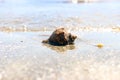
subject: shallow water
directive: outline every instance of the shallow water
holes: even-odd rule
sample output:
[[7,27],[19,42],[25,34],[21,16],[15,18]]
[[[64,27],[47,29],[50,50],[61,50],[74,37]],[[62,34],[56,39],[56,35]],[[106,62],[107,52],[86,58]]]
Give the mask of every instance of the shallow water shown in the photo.
[[[6,0],[6,2],[1,3],[0,6],[0,28],[4,30],[6,30],[10,29],[14,31],[20,31],[24,29],[25,30],[30,31],[34,31],[49,30],[54,29],[61,26],[63,27],[79,29],[84,28],[111,28],[109,29],[117,28],[117,30],[119,30],[120,24],[120,3],[118,2],[112,2],[90,3],[81,3],[79,4],[65,3],[61,1],[57,0],[58,1],[53,0],[46,2],[48,1],[42,1],[24,0],[12,1]],[[16,6],[17,4],[17,8]]]
[[[112,2],[106,3],[108,2],[94,3],[84,3],[74,4],[70,3],[65,0],[39,0],[41,1],[33,0],[16,0],[18,1],[12,0],[6,0],[0,3],[0,60],[0,80],[120,80],[120,75],[119,77],[120,71],[120,42],[119,44],[120,38],[120,2]],[[47,44],[42,44],[41,41],[47,39],[52,32],[56,28],[63,26],[71,32],[78,36],[77,40],[76,40],[74,45],[62,46],[54,46]],[[101,48],[95,46],[100,43],[103,43],[104,46]]]

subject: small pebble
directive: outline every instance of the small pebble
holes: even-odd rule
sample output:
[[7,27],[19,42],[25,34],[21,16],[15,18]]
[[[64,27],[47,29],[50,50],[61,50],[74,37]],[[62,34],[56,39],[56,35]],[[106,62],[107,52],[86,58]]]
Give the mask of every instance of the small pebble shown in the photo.
[[99,43],[96,45],[98,48],[102,48],[104,45],[105,44]]

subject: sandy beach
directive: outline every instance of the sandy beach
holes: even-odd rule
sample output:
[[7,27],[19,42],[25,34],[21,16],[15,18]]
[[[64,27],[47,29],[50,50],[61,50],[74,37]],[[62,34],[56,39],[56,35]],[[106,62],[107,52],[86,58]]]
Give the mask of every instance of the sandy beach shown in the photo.
[[[85,3],[81,3],[77,4],[67,3],[66,0],[61,1],[59,0],[42,1],[32,0],[16,0],[18,1],[12,0],[3,0],[0,4],[0,80],[120,80],[120,42],[119,44],[120,38],[120,7],[119,2],[115,2]],[[63,27],[73,34],[77,35],[78,38],[75,40],[75,44],[71,45],[63,46],[55,46],[48,44],[42,44],[42,40],[48,39],[52,32],[59,27]],[[99,47],[100,44],[102,44],[102,47]]]

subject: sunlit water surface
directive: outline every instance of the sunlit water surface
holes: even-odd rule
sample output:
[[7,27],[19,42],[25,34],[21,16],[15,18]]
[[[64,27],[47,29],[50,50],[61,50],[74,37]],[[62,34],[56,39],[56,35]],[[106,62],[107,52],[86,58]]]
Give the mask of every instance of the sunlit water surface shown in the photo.
[[73,28],[78,30],[82,28],[108,28],[112,29],[115,28],[119,29],[120,25],[120,3],[118,2],[110,2],[92,3],[84,3],[74,4],[65,2],[65,3],[59,0],[53,1],[55,0],[51,0],[47,2],[47,0],[43,1],[23,0],[17,0],[19,1],[11,0],[13,1],[6,0],[6,3],[5,1],[1,3],[0,4],[0,28],[4,30],[8,29],[8,28],[15,31],[24,29],[25,27],[27,31],[28,30],[37,30],[37,31],[45,29],[50,30],[60,26],[64,27]]

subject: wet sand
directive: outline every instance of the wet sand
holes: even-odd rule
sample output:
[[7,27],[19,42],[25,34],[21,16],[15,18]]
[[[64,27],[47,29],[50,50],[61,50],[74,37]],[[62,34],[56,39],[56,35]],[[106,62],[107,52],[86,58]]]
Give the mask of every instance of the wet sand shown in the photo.
[[[45,44],[41,43],[41,41],[48,38],[52,31],[41,31],[37,32],[9,32],[11,33],[4,32],[0,32],[0,37],[1,35],[0,42],[0,80],[119,80],[120,78],[119,73],[120,75],[120,53],[120,42],[119,44],[120,38],[119,39],[120,33],[108,32],[99,32],[77,31],[71,32],[78,36],[78,39],[76,40],[74,45],[61,46],[61,47],[49,45],[50,44]],[[98,44],[98,43],[102,43],[105,45],[101,48],[99,48],[94,45]]]

